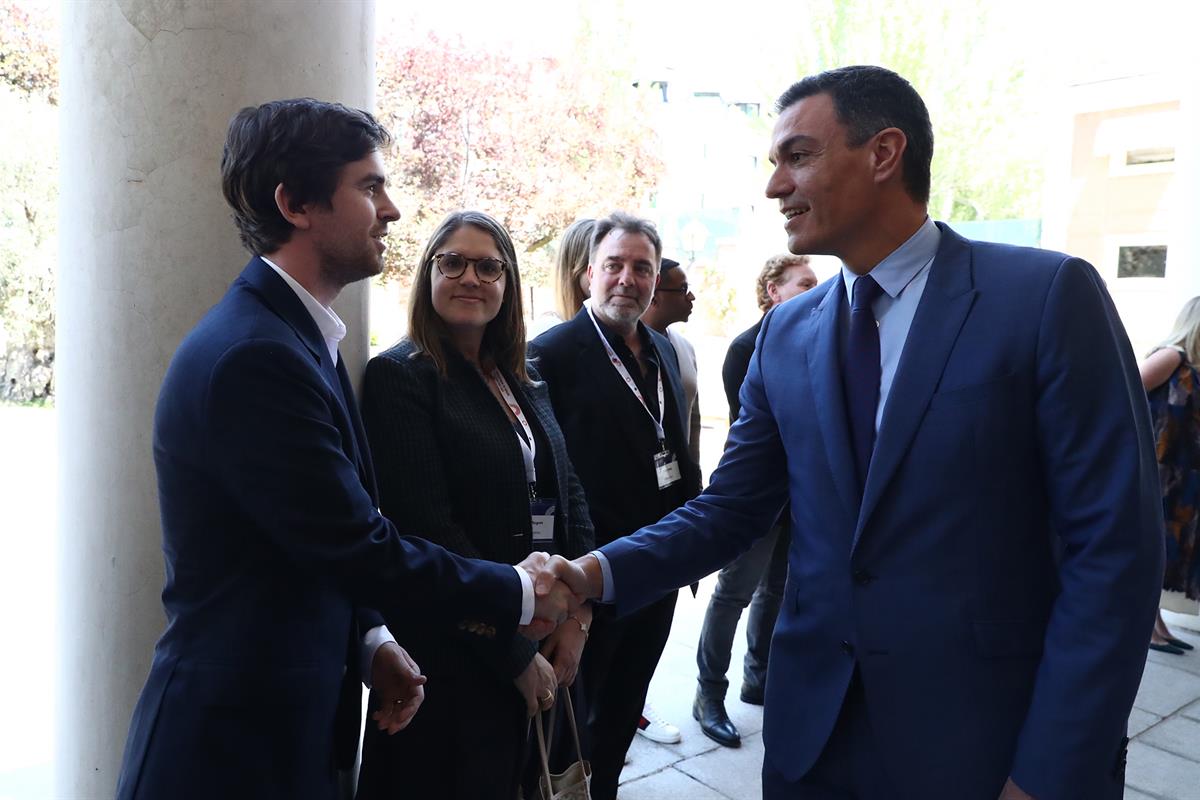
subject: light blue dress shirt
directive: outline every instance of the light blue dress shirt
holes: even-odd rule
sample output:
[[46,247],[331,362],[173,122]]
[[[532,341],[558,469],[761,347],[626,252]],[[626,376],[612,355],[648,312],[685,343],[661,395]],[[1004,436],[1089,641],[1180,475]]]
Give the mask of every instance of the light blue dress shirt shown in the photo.
[[[941,232],[930,218],[926,217],[925,222],[906,242],[886,257],[869,272],[884,291],[871,306],[878,324],[880,341],[881,379],[875,426],[878,433],[891,387],[917,307],[924,291],[931,264],[940,244]],[[853,297],[853,285],[858,276],[843,264],[841,273],[845,288],[846,298],[841,317],[840,352],[844,353],[849,330],[849,298]]]
[[[940,244],[941,232],[930,218],[926,217],[925,221],[911,237],[868,272],[884,291],[871,305],[878,325],[880,338],[881,382],[875,424],[878,433],[890,391],[917,308],[925,288],[931,265]],[[844,352],[849,331],[849,304],[854,282],[859,276],[842,264],[841,275],[845,289],[845,295],[840,334],[840,352]],[[614,592],[610,563],[601,551],[593,551],[600,565],[603,577],[602,602],[612,602]]]

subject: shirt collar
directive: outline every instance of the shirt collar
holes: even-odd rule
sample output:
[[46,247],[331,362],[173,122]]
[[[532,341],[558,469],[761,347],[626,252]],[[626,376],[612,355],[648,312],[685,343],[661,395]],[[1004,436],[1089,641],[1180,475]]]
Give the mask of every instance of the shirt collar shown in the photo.
[[[941,231],[927,215],[924,222],[908,240],[886,257],[868,273],[872,276],[888,296],[895,299],[921,271],[930,264],[937,252],[940,243]],[[853,284],[858,276],[843,264],[842,269],[842,276],[847,297],[853,297],[852,290]]]
[[276,272],[293,290],[312,317],[329,350],[335,364],[337,360],[338,345],[347,333],[346,325],[331,308],[323,305],[314,297],[294,278],[284,270],[264,256],[259,257]]

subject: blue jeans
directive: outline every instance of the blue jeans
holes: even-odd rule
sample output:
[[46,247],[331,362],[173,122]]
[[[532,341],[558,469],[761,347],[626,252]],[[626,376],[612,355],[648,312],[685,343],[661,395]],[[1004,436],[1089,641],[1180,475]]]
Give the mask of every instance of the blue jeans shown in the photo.
[[697,651],[699,694],[710,699],[724,700],[729,684],[726,674],[729,668],[734,635],[743,610],[749,605],[750,611],[747,628],[747,651],[744,663],[743,686],[758,689],[764,687],[771,640],[782,600],[787,576],[787,554],[790,538],[786,520],[780,522],[751,548],[721,570],[705,616]]

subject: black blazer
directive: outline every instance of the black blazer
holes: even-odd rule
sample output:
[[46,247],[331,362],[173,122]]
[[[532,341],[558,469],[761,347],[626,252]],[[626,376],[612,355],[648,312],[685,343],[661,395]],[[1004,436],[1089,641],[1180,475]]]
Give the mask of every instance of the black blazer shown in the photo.
[[[644,409],[614,369],[585,308],[572,319],[545,332],[530,344],[531,360],[548,386],[553,408],[566,439],[568,452],[585,490],[597,543],[604,544],[658,520],[673,508],[663,508],[651,454],[641,444],[654,429]],[[681,468],[684,502],[700,492],[700,467],[692,461],[682,437],[687,419],[677,357],[669,339],[646,327],[662,365],[666,406],[663,423]]]
[[[430,358],[417,355],[415,345],[407,338],[369,361],[363,383],[363,418],[375,463],[381,510],[400,526],[461,555],[514,564],[533,551],[530,513],[524,463],[513,425],[476,370],[453,350],[448,350],[448,376],[443,379]],[[563,435],[554,417],[544,382],[521,386],[511,374],[506,376],[538,437],[549,443],[558,501],[555,523],[555,550],[572,559],[593,549],[594,539],[583,490],[569,462]],[[505,680],[519,674],[533,656],[537,645],[517,636],[507,662],[501,665]],[[404,626],[404,621],[389,620],[390,627]]]

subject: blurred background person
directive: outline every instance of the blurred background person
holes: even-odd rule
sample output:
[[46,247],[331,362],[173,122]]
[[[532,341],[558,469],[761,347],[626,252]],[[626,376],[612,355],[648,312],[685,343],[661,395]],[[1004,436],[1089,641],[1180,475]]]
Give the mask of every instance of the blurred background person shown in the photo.
[[[690,288],[685,269],[675,260],[662,258],[658,282],[649,306],[641,318],[644,323],[666,337],[674,347],[678,360],[688,424],[684,431],[690,455],[696,464],[700,464],[700,442],[701,420],[698,404],[698,364],[694,347],[681,333],[669,327],[678,322],[686,323],[692,313],[695,297]],[[638,724],[638,733],[652,741],[669,744],[681,742],[682,736],[679,728],[661,717],[647,700]]]
[[[1200,375],[1197,370],[1200,359],[1200,297],[1194,297],[1183,306],[1171,334],[1147,356],[1140,366],[1140,373],[1151,406],[1166,528],[1166,559],[1161,608],[1194,615],[1200,611],[1200,562],[1196,555],[1200,485]],[[1173,635],[1159,611],[1149,645],[1151,649],[1179,655],[1194,649],[1193,645]]]
[[[569,463],[562,434],[552,412],[545,386],[527,366],[517,255],[509,234],[495,219],[479,211],[451,213],[431,236],[418,265],[410,298],[408,336],[369,362],[364,380],[363,416],[376,467],[383,513],[456,553],[513,564],[535,549],[575,557],[593,548],[593,533],[583,493]],[[587,605],[557,628],[542,646],[518,636],[503,660],[455,646],[418,622],[398,633],[428,678],[425,703],[409,729],[389,737],[367,724],[358,797],[367,800],[400,797],[515,798],[527,750],[528,716],[554,694],[556,685],[573,683],[592,615]]]
[[[743,702],[762,706],[771,639],[782,600],[787,574],[787,552],[790,541],[786,508],[769,534],[720,571],[704,620],[697,649],[698,685],[692,713],[706,736],[726,747],[740,747],[740,733],[729,717],[724,702],[729,684],[726,676],[730,663],[733,640],[743,609],[751,607],[746,631],[747,645],[740,696]],[[755,285],[758,304],[763,316],[774,306],[815,287],[818,281],[806,255],[780,254],[767,259]],[[733,339],[728,349],[721,373],[728,404],[730,426],[735,422],[740,411],[738,396],[747,372],[762,320]]]
[[541,314],[531,324],[528,339],[531,340],[555,325],[574,317],[590,294],[589,280],[587,274],[591,238],[595,225],[595,219],[580,219],[571,224],[564,232],[559,245],[554,276],[555,310]]

